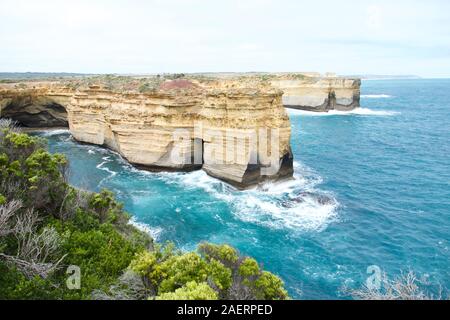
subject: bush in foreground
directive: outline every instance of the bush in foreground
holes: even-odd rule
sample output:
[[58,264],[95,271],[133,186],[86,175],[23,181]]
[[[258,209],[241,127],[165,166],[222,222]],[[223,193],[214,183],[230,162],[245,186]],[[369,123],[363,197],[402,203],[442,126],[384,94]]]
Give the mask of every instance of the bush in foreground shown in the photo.
[[[173,244],[158,245],[147,235],[129,224],[129,216],[123,209],[123,205],[116,201],[112,193],[106,190],[99,193],[93,193],[75,189],[66,182],[68,162],[64,156],[47,152],[45,140],[22,133],[9,121],[0,119],[0,299],[284,299],[288,297],[281,280],[271,273],[261,270],[257,262],[251,258],[240,256],[236,250],[226,245],[220,246],[204,243],[194,252],[184,253],[176,250]],[[77,266],[80,271],[81,287],[71,291],[66,284],[68,266]]]

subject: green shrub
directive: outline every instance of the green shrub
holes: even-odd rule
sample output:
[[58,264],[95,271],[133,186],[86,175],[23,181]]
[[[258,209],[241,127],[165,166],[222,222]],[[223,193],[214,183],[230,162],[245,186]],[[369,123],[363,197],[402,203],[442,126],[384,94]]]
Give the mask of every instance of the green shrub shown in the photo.
[[207,260],[212,258],[222,262],[222,263],[226,265],[230,265],[234,264],[238,261],[239,257],[237,251],[229,245],[223,245],[219,246],[207,243],[203,243],[199,245],[199,252],[204,255]]
[[[164,245],[154,244],[152,238],[129,224],[129,215],[123,210],[123,204],[116,201],[111,191],[103,190],[99,193],[82,192],[68,185],[65,178],[68,162],[64,155],[52,154],[45,150],[46,143],[42,139],[13,131],[1,122],[0,135],[0,203],[5,219],[0,226],[6,228],[0,231],[0,299],[91,299],[94,292],[104,292],[103,297],[113,297],[119,286],[132,299],[135,286],[144,287],[134,298],[167,299],[286,299],[287,294],[280,279],[271,273],[261,270],[254,259],[240,256],[236,249],[226,245],[201,244],[196,252],[181,252],[170,242]],[[81,273],[81,290],[69,290],[66,286],[67,275],[65,271],[68,265],[79,266]],[[49,246],[49,254],[33,256],[30,252],[39,252],[39,245]],[[48,272],[40,273],[31,267],[37,264],[48,268]],[[27,239],[35,239],[26,243],[31,246],[25,254],[21,251]],[[133,275],[131,279],[140,283],[130,283],[122,276],[129,273]],[[21,228],[9,228],[20,221]],[[12,202],[16,204],[13,211],[8,211]],[[42,235],[49,235],[48,244]],[[107,78],[116,81],[115,76]]]
[[198,283],[194,281],[188,283],[184,286],[178,289],[173,292],[164,293],[155,298],[158,300],[217,300],[218,298],[217,293],[206,283]]
[[284,284],[282,280],[276,276],[269,272],[263,271],[260,277],[256,280],[254,284],[254,288],[256,293],[256,298],[264,300],[281,300],[289,298],[287,292],[284,288]]
[[207,268],[209,277],[218,291],[222,292],[227,290],[231,287],[232,283],[232,270],[226,267],[220,262],[212,258],[209,263]]
[[14,268],[9,267],[0,261],[0,300],[24,300],[28,299],[32,300],[43,299],[61,299],[61,290],[54,286],[53,282],[49,279],[43,279],[39,277],[35,277],[31,279],[26,278],[22,273]]
[[200,284],[204,283],[215,292],[217,298],[226,299],[244,298],[249,299],[287,299],[288,297],[281,279],[267,271],[261,271],[255,259],[244,257],[240,257],[236,250],[227,245],[217,245],[204,243],[199,246],[198,252],[183,253],[174,251],[172,246],[158,247],[152,252],[145,251],[139,252],[129,266],[129,270],[139,275],[147,286],[148,292],[153,292],[154,296],[148,298],[167,299],[178,297],[186,293],[186,287],[190,283]]
[[160,265],[162,273],[164,277],[160,284],[159,289],[159,293],[171,292],[179,288],[192,281],[199,283],[206,281],[208,274],[207,263],[197,254],[193,252],[178,256],[174,256],[165,261]]
[[257,261],[252,258],[246,258],[241,264],[239,267],[239,273],[241,276],[248,277],[255,276],[259,274],[260,272],[259,266],[257,262]]

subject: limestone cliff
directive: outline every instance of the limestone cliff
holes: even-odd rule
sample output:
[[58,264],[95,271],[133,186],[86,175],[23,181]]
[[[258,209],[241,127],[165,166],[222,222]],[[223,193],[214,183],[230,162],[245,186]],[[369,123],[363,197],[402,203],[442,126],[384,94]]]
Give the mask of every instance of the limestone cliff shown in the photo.
[[68,127],[67,113],[66,108],[60,104],[68,105],[70,95],[65,97],[58,97],[57,95],[50,97],[46,95],[50,94],[48,89],[39,88],[41,89],[23,90],[17,90],[13,89],[6,90],[4,89],[0,91],[0,116],[7,118],[11,118],[15,120],[25,127]]
[[263,81],[283,91],[283,95],[282,102],[285,107],[290,108],[318,112],[327,112],[332,110],[348,111],[360,107],[360,92],[361,80],[356,78],[339,77],[332,73],[323,74],[312,72],[307,73],[303,72],[301,73],[223,73],[190,75],[193,77],[207,77],[219,79],[233,79],[237,81],[244,82],[251,86],[251,82],[259,81]]
[[292,177],[293,171],[293,160],[290,148],[290,122],[281,102],[282,92],[262,82],[252,82],[251,86],[232,80],[220,80],[203,82],[184,80],[166,81],[146,92],[118,91],[102,86],[93,85],[85,89],[75,88],[57,83],[33,84],[31,88],[3,87],[0,91],[1,116],[14,118],[27,126],[45,126],[62,125],[67,121],[73,137],[78,141],[106,146],[118,152],[131,163],[152,170],[191,170],[203,168],[208,174],[228,182],[239,188],[246,188],[267,179],[279,179]]
[[332,110],[348,111],[360,107],[360,91],[361,81],[357,79],[342,78],[333,76],[327,76],[323,77],[317,76],[295,75],[288,76],[281,76],[274,78],[271,82],[273,86],[280,89],[284,92],[283,99],[283,105],[288,108],[320,112],[326,112]]

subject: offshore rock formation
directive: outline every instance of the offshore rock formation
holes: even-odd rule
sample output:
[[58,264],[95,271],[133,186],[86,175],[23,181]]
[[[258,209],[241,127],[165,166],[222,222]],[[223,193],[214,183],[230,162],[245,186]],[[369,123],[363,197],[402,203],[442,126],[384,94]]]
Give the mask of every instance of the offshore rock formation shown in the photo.
[[327,112],[331,110],[349,111],[360,107],[360,92],[361,80],[357,78],[343,77],[339,77],[332,73],[323,74],[312,72],[307,73],[303,72],[301,73],[223,73],[207,74],[205,75],[199,74],[195,76],[203,76],[221,79],[235,79],[235,80],[248,83],[257,79],[269,83],[270,85],[283,91],[283,105],[288,108],[318,112]]
[[247,188],[267,179],[283,179],[293,177],[293,161],[290,145],[290,122],[281,102],[282,92],[262,82],[252,81],[251,85],[233,80],[220,80],[201,82],[186,80],[165,81],[157,88],[145,92],[117,91],[91,84],[87,89],[74,88],[57,83],[35,83],[31,87],[3,86],[0,90],[0,111],[2,117],[10,117],[27,126],[35,127],[43,126],[48,127],[68,124],[73,137],[80,142],[102,145],[118,152],[131,163],[152,170],[193,170],[202,168],[210,175],[226,181],[239,188]]
[[354,109],[360,107],[360,91],[361,81],[358,79],[353,79],[330,76],[323,77],[315,75],[309,75],[296,74],[275,77],[271,82],[273,86],[280,89],[284,92],[283,99],[283,105],[288,108],[319,112],[327,112],[331,110],[349,111]]

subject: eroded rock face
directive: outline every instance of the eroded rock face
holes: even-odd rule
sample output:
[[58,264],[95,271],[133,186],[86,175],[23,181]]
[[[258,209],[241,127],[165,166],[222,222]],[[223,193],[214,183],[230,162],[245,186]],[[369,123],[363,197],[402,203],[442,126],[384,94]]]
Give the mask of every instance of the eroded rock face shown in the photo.
[[326,112],[332,110],[348,111],[360,107],[360,91],[361,81],[358,79],[350,79],[334,77],[315,77],[304,76],[297,79],[290,77],[281,77],[277,78],[272,81],[273,86],[284,91],[283,100],[283,105],[288,108],[319,112]]
[[[10,91],[2,93],[2,99],[0,99],[0,106],[1,116],[7,118],[11,118],[18,122],[21,126],[28,127],[38,128],[41,127],[68,127],[67,111],[65,107],[61,105],[59,100],[55,97],[49,98],[39,93],[39,90],[24,90],[22,91]],[[67,103],[67,101],[62,101],[62,103]]]
[[[86,90],[74,90],[56,85],[23,90],[13,89],[4,89],[0,91],[0,104],[3,116],[14,116],[13,107],[21,105],[15,102],[28,99],[34,102],[19,110],[28,110],[27,117],[28,124],[33,125],[30,108],[41,108],[41,115],[44,111],[41,106],[62,106],[67,112],[67,119],[71,133],[75,139],[81,142],[103,145],[118,152],[131,163],[152,170],[193,170],[202,168],[210,175],[223,180],[239,188],[246,188],[257,184],[266,179],[285,179],[293,176],[293,161],[290,145],[290,122],[282,103],[282,92],[262,83],[253,84],[249,87],[235,81],[210,81],[206,84],[175,80],[163,84],[157,89],[147,93],[127,92],[117,92],[93,86]],[[48,107],[45,112],[52,114],[52,119],[64,119],[60,114]],[[45,123],[44,119],[33,121],[38,124]]]

